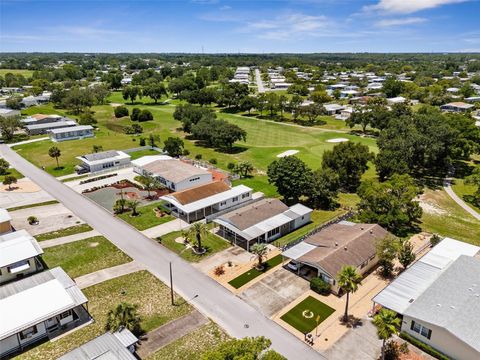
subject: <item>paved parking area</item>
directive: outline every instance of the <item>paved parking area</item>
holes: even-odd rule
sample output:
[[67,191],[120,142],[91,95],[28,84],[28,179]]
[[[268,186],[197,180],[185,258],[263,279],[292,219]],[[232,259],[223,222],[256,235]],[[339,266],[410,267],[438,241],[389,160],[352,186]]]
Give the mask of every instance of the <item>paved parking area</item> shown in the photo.
[[[23,209],[11,212],[12,222],[13,227],[17,229],[25,229],[32,235],[36,235],[58,230],[84,223],[80,218],[75,215],[62,204],[55,204]],[[39,221],[39,225],[29,225],[26,219],[30,216],[35,216]]]
[[266,316],[270,317],[277,313],[283,308],[309,290],[309,283],[300,277],[282,267],[281,267],[249,287],[239,295],[240,297],[256,308]]

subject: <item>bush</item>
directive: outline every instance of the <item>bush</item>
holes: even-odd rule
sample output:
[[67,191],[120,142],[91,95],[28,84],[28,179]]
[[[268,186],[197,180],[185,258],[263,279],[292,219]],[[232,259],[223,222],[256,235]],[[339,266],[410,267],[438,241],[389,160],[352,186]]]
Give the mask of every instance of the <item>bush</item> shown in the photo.
[[223,265],[220,265],[214,268],[214,275],[216,276],[220,276],[224,274],[225,274],[225,270]]
[[431,237],[430,242],[431,246],[433,247],[435,246],[442,241],[441,235],[440,237],[438,234],[435,234]]
[[146,142],[145,138],[141,137],[143,138],[140,138],[139,143],[140,146],[146,146]]
[[229,162],[227,166],[227,169],[231,171],[235,169],[236,166],[235,163],[231,162]]
[[202,154],[198,154],[196,155],[195,156],[196,161],[197,160],[201,160],[202,158]]
[[27,219],[28,223],[31,225],[33,225],[38,223],[38,219],[34,216],[29,216]]
[[401,332],[399,337],[407,341],[428,354],[438,359],[443,360],[450,360],[450,358],[439,351],[417,339],[405,332]]
[[138,116],[138,121],[141,122],[153,120],[153,115],[149,110],[145,109],[143,111],[142,109]]
[[139,117],[141,110],[138,108],[133,108],[131,113],[130,118],[133,121],[137,121]]
[[217,159],[215,158],[213,158],[209,160],[210,163],[214,165],[217,164]]
[[331,285],[323,280],[323,279],[319,277],[315,277],[311,279],[310,284],[310,289],[322,295],[329,295],[331,289]]
[[136,124],[131,125],[133,126],[128,126],[124,128],[124,132],[127,134],[139,134],[143,132],[143,128],[140,125]]
[[119,118],[124,117],[129,115],[128,109],[124,106],[118,106],[114,108],[114,114],[116,118]]
[[190,151],[188,149],[184,149],[183,152],[183,156],[187,156],[190,155]]
[[97,121],[94,117],[92,112],[90,111],[85,111],[80,114],[78,123],[80,124],[78,125],[93,125],[97,123]]

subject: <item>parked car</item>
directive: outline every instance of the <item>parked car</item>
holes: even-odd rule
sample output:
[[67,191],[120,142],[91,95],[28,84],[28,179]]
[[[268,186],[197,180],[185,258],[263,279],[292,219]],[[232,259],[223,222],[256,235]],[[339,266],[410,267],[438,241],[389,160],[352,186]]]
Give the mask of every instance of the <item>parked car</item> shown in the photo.
[[297,263],[294,261],[290,261],[287,265],[288,268],[292,270],[297,271],[302,265],[298,263]]

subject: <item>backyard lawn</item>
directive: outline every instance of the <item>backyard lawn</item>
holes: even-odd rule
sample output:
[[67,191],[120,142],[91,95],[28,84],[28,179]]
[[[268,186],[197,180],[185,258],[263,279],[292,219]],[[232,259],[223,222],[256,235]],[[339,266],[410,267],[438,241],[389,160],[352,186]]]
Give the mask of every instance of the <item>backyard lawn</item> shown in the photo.
[[319,315],[319,324],[336,311],[327,305],[311,296],[309,296],[282,316],[281,319],[302,333],[309,333],[317,327],[317,322],[316,320]]
[[254,267],[239,276],[230,281],[229,280],[229,284],[236,289],[241,287],[257,277],[269,271],[278,265],[282,263],[282,258],[281,253],[265,262],[264,263],[264,268],[261,272]]
[[61,237],[68,236],[93,230],[88,224],[79,224],[81,225],[77,225],[63,229],[37,235],[34,237],[39,241],[41,241],[53,239]]
[[18,180],[24,177],[23,174],[22,174],[15,169],[13,168],[9,168],[6,173],[7,174],[1,175],[0,176],[0,182],[4,183],[3,182],[5,177],[6,176],[8,175],[13,176]]
[[143,206],[137,208],[138,216],[132,217],[130,211],[117,215],[121,219],[133,226],[137,229],[141,231],[170,221],[176,219],[170,215],[165,215],[162,217],[157,217],[154,211],[158,206],[161,202],[157,202],[155,203]]
[[123,264],[131,261],[132,259],[120,250],[103,236],[97,236],[66,244],[56,246],[45,249],[42,258],[50,269],[59,265],[68,273],[70,277],[74,278],[103,269]]
[[98,284],[82,290],[88,299],[88,308],[89,312],[95,320],[92,324],[88,325],[52,342],[46,342],[20,355],[16,359],[27,360],[48,360],[55,359],[67,352],[104,333],[108,310],[115,308],[121,302],[125,302],[139,305],[139,313],[142,319],[142,327],[144,331],[148,332],[170,321],[178,318],[192,311],[192,307],[177,296],[178,305],[172,306],[170,302],[170,289],[147,271],[140,271]]
[[175,240],[182,237],[182,231],[176,231],[171,233],[170,233],[163,236],[159,239],[157,239],[161,244],[176,253],[184,259],[191,262],[198,262],[215,253],[224,250],[231,246],[229,242],[209,232],[206,237],[202,241],[202,246],[206,248],[207,252],[202,255],[198,255],[193,252],[191,248],[187,248],[183,243],[178,242]]
[[146,358],[146,360],[164,360],[171,359],[194,360],[198,359],[201,354],[219,345],[223,342],[229,339],[229,337],[219,326],[212,322],[211,322],[196,330],[174,341]]

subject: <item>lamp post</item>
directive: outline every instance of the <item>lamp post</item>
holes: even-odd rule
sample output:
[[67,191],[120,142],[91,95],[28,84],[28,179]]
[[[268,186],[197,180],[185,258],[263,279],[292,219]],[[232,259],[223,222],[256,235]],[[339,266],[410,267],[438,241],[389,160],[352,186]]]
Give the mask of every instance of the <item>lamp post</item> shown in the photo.
[[172,264],[170,261],[169,265],[170,279],[171,297],[171,304],[174,305],[175,305],[174,300],[173,282],[172,269]]

